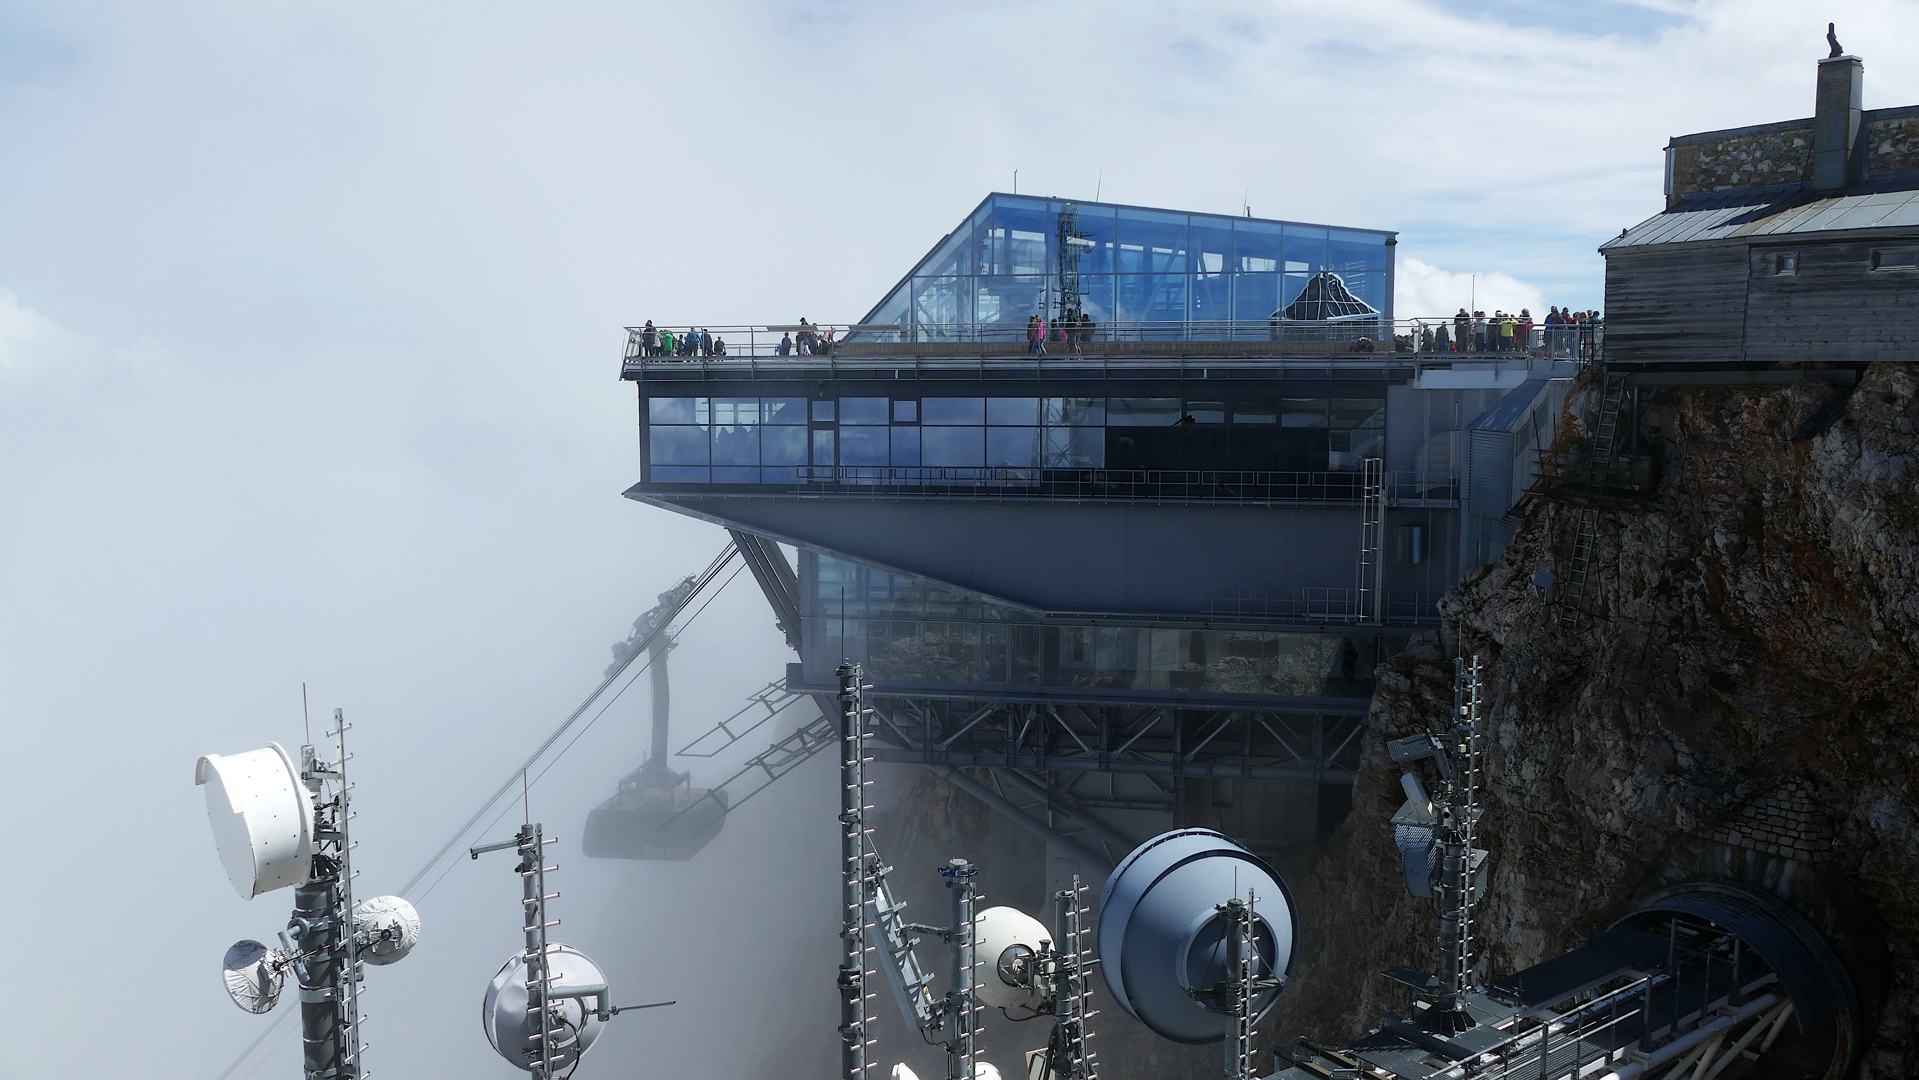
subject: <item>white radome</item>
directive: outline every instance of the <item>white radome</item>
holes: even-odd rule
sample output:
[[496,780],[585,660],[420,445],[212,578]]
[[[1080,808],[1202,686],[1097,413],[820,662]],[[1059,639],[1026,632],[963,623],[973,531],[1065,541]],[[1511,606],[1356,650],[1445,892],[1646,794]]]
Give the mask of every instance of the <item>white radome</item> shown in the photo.
[[207,755],[196,762],[195,783],[205,787],[209,820],[221,862],[237,893],[245,900],[284,887],[305,884],[310,876],[314,826],[312,802],[288,753],[276,743],[265,748],[235,755]]
[[371,965],[391,964],[405,957],[418,942],[421,931],[420,917],[412,904],[399,896],[383,895],[358,902],[352,911],[356,939],[362,942],[358,958]]
[[984,909],[975,918],[975,951],[981,967],[976,982],[976,993],[980,1001],[990,1007],[1005,1009],[1033,1005],[1042,995],[1043,987],[1020,986],[1015,976],[1018,969],[1026,968],[1032,957],[1051,941],[1051,933],[1038,920],[1015,908],[1001,906]]
[[[482,1023],[489,1042],[502,1058],[528,1072],[537,1054],[538,1022],[529,1016],[524,955],[516,954],[502,967],[490,983],[484,998]],[[580,998],[564,998],[553,1003],[561,1021],[551,1051],[553,1060],[550,1072],[564,1075],[597,1038],[604,1025]],[[567,945],[552,943],[546,960],[554,987],[605,985],[605,976],[593,961]]]

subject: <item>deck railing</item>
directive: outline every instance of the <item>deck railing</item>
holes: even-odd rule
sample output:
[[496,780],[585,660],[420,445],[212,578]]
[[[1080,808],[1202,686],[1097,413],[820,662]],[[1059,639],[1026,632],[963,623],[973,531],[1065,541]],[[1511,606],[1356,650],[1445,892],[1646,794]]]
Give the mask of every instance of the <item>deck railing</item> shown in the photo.
[[1603,346],[1603,322],[1514,325],[1512,334],[1502,334],[1498,322],[1467,322],[1462,342],[1455,319],[1434,317],[1387,321],[1375,318],[1313,323],[1276,319],[1248,321],[1125,322],[1047,327],[1036,339],[1024,325],[1004,323],[909,324],[826,323],[627,327],[625,367],[659,363],[758,360],[950,358],[1012,359],[1025,357],[1109,359],[1193,356],[1363,359],[1381,354],[1477,361],[1544,359],[1591,361]]
[[[1234,503],[1300,502],[1359,503],[1364,495],[1360,472],[1304,472],[997,467],[817,466],[795,468],[799,494],[944,496],[1168,500]],[[1459,478],[1449,473],[1405,471],[1384,474],[1388,502],[1456,502],[1459,497]]]

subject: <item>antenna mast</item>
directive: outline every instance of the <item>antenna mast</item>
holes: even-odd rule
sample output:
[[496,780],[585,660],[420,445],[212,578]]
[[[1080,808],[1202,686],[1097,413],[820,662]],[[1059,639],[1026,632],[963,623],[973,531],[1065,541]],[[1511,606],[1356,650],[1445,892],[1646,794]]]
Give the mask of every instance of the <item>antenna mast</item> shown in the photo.
[[295,908],[286,933],[288,952],[298,952],[294,964],[300,988],[304,1072],[308,1080],[349,1080],[362,1076],[359,1002],[360,964],[354,947],[349,792],[343,734],[352,726],[344,721],[342,709],[334,710],[335,730],[322,734],[335,740],[336,758],[330,765],[320,759],[312,745],[302,745],[301,777],[314,802],[314,849],[310,879],[295,889]]
[[842,941],[843,949],[838,981],[841,997],[841,1080],[866,1080],[868,1039],[864,984],[866,907],[867,843],[863,814],[865,804],[863,699],[860,666],[847,662],[838,666],[840,712],[841,782]]
[[1473,1025],[1459,997],[1470,988],[1473,968],[1471,910],[1482,889],[1480,874],[1487,852],[1475,846],[1476,822],[1481,813],[1477,798],[1480,751],[1481,665],[1477,654],[1469,660],[1455,659],[1455,693],[1452,730],[1453,767],[1441,786],[1440,817],[1436,831],[1439,860],[1435,901],[1439,913],[1440,965],[1436,1019],[1451,1034]]

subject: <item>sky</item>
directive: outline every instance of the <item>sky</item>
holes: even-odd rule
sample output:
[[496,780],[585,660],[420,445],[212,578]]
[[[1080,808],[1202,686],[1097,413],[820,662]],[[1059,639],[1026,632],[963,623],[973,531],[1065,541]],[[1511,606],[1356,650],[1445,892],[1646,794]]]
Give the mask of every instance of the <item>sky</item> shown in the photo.
[[[1868,108],[1919,103],[1918,8],[1909,3],[1667,2],[982,2],[428,3],[0,1],[0,747],[5,756],[12,978],[0,983],[0,1071],[212,1080],[271,1023],[228,1004],[216,968],[228,943],[282,927],[287,894],[241,902],[223,879],[191,772],[197,756],[302,741],[301,683],[318,724],[339,707],[353,723],[361,893],[395,890],[591,688],[632,619],[724,545],[717,529],[620,498],[638,474],[634,396],[616,380],[623,325],[854,320],[991,189],[1082,198],[1399,230],[1400,315],[1451,312],[1473,288],[1482,307],[1601,306],[1600,242],[1659,210],[1662,146],[1675,134],[1807,116],[1827,18],[1865,63]],[[644,754],[644,683],[617,702],[531,790],[530,811],[562,837],[559,914],[628,1001],[680,996],[679,1012],[619,1018],[588,1066],[598,1075],[753,1075],[766,1047],[714,1034],[749,1007],[797,1061],[820,1053],[833,890],[830,763],[815,761],[746,806],[701,860],[675,865],[598,862],[567,853],[583,817]],[[426,935],[415,956],[369,976],[369,1064],[395,1077],[508,1077],[473,1023],[484,984],[515,946],[515,883],[504,864],[458,860],[420,904]],[[677,731],[694,732],[729,713],[791,658],[746,574],[687,628],[672,658]],[[296,1043],[267,1043],[230,1075],[293,1075]],[[702,783],[728,766],[689,764]]]

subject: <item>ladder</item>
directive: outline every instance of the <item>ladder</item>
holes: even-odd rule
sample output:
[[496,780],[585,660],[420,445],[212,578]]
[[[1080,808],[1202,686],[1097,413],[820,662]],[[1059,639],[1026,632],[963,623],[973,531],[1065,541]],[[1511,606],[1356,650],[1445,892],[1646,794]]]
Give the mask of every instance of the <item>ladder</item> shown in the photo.
[[[1611,479],[1615,467],[1618,445],[1618,425],[1627,390],[1624,379],[1607,374],[1602,376],[1599,411],[1590,445],[1590,458],[1585,467],[1585,485],[1588,498]],[[1556,621],[1569,624],[1584,614],[1583,605],[1590,576],[1599,516],[1598,509],[1588,501],[1578,506],[1573,546],[1560,603],[1555,610]]]
[[1368,456],[1362,463],[1362,543],[1356,570],[1356,587],[1357,601],[1354,616],[1356,621],[1377,624],[1383,622],[1384,610],[1382,589],[1383,564],[1381,560],[1381,544],[1384,525],[1385,491],[1382,459]]

